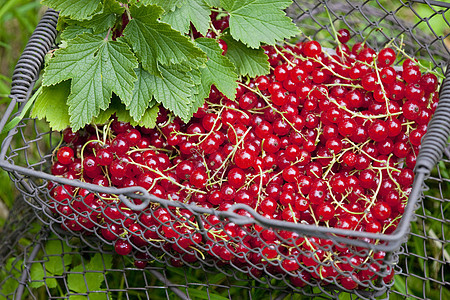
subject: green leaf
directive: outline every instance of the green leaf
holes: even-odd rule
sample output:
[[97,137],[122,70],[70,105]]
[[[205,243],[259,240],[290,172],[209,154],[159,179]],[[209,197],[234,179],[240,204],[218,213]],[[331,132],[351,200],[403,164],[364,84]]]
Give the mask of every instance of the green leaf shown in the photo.
[[406,292],[406,284],[404,280],[401,276],[397,275],[395,275],[394,278],[394,289],[398,291],[403,294],[407,293]]
[[197,44],[208,56],[208,60],[205,68],[201,69],[202,74],[201,75],[203,88],[208,91],[213,83],[221,93],[222,92],[225,96],[231,100],[235,100],[235,95],[238,85],[237,83],[238,77],[235,72],[235,68],[229,59],[221,54],[222,50],[216,40],[208,38],[199,38],[195,40]]
[[115,115],[119,121],[130,123],[133,126],[140,126],[148,128],[154,128],[156,125],[156,121],[158,114],[159,109],[154,100],[148,103],[148,107],[144,112],[141,118],[136,122],[130,115],[124,104],[120,102],[118,98],[113,96],[111,103],[107,110],[99,112],[101,113],[90,122],[93,124],[104,124],[108,122],[113,115]]
[[45,118],[53,130],[59,131],[64,129],[70,125],[68,107],[66,103],[68,97],[70,93],[70,81],[65,81],[61,83],[53,86],[44,86],[35,103],[32,110],[31,117],[41,119]]
[[339,300],[352,300],[352,299],[349,293],[343,293],[339,294]]
[[60,11],[60,16],[66,16],[76,20],[81,20],[88,19],[95,11],[101,7],[101,0],[42,0],[41,3],[54,9]]
[[[98,253],[91,258],[89,263],[84,266],[83,265],[79,265],[72,269],[72,273],[68,274],[68,286],[71,291],[78,293],[86,293],[87,290],[92,291],[97,291],[101,290],[101,285],[104,280],[104,269],[110,269],[112,265],[112,255],[102,255]],[[77,272],[83,273],[78,275]]]
[[215,300],[224,300],[229,299],[228,297],[224,297],[217,294],[209,293],[209,291],[194,289],[196,288],[188,288],[189,299],[190,298],[196,299]]
[[133,5],[130,9],[133,18],[124,30],[123,34],[133,49],[142,64],[143,68],[152,74],[158,75],[157,63],[166,64],[178,64],[184,62],[188,62],[195,68],[204,63],[206,59],[206,55],[199,49],[186,37],[179,32],[171,28],[170,25],[157,21],[163,12],[160,7],[152,5],[146,6],[134,7]]
[[257,76],[266,74],[270,72],[270,65],[268,61],[268,56],[264,52],[263,48],[254,49],[248,48],[246,45],[239,41],[234,40],[230,35],[226,35],[221,37],[227,44],[228,47],[226,55],[235,66],[239,75],[244,76],[249,76],[253,78]]
[[88,267],[88,265],[84,271],[84,267],[80,265],[72,269],[72,272],[84,272],[84,277],[83,274],[70,273],[68,276],[68,281],[69,289],[75,292],[80,293],[85,293],[88,289],[91,291],[96,291],[101,288],[101,284],[104,280],[103,273],[91,272],[95,270],[93,270]]
[[45,281],[45,285],[49,288],[56,288],[58,285],[58,283],[56,279],[51,277],[50,278],[46,278]]
[[185,34],[189,32],[190,26],[191,21],[197,31],[205,36],[209,28],[210,17],[209,16],[211,12],[209,7],[205,0],[188,0],[190,1],[185,1],[181,7],[175,9],[174,11],[166,13],[161,20],[171,25],[173,29],[177,30]]
[[44,86],[52,85],[71,78],[71,93],[67,100],[69,106],[70,124],[74,131],[78,130],[91,121],[101,110],[107,109],[113,92],[126,102],[131,101],[136,75],[133,70],[138,66],[136,58],[126,44],[118,41],[106,41],[100,37],[85,33],[68,42],[67,47],[56,51],[54,58],[50,60],[44,74],[43,82]]
[[119,121],[129,123],[133,126],[140,126],[148,128],[155,128],[156,124],[157,115],[159,110],[158,106],[154,106],[155,102],[149,103],[153,106],[147,109],[141,119],[138,121],[133,120],[129,113],[125,108],[122,103],[116,103],[117,104],[113,105],[114,113]]
[[86,33],[91,33],[94,31],[90,28],[86,28],[78,25],[69,25],[62,31],[61,35],[61,39],[64,40],[70,40],[78,36],[79,35]]
[[[93,117],[92,121],[89,123],[94,124],[105,124],[112,116],[115,112],[115,108],[114,110],[111,106],[114,101],[115,100],[112,100],[109,106],[106,110],[100,111],[100,112],[97,116]],[[114,99],[114,97],[112,98]]]
[[206,87],[205,89],[203,85],[201,85],[202,81],[201,72],[199,69],[195,69],[189,72],[189,73],[195,85],[191,88],[192,101],[190,114],[194,114],[198,109],[200,107],[204,104],[206,96],[207,97],[208,97],[210,88]]
[[112,267],[112,260],[113,256],[109,254],[104,254],[102,255],[97,253],[93,258],[91,258],[88,268],[90,270],[104,271],[106,269],[111,269]]
[[235,39],[240,41],[252,48],[258,48],[263,43],[274,45],[277,41],[292,37],[299,33],[298,29],[289,17],[288,18],[283,10],[291,4],[292,0],[221,0],[222,7],[229,13],[230,17],[229,21],[231,34]]
[[147,108],[152,98],[150,83],[151,79],[150,78],[152,75],[140,67],[135,70],[137,76],[137,80],[134,87],[132,99],[129,103],[125,103],[127,108],[130,112],[130,114],[135,121],[139,121],[143,115]]
[[69,300],[87,300],[88,298],[87,296],[77,295],[69,295]]
[[90,20],[82,22],[82,26],[92,29],[94,33],[99,33],[104,32],[110,28],[113,27],[117,19],[118,15],[122,15],[125,10],[120,4],[114,0],[105,0],[103,6],[101,13],[95,14]]
[[210,7],[214,7],[219,8],[220,6],[220,0],[206,0],[206,2]]
[[34,288],[38,288],[44,285],[45,285],[45,283],[43,279],[44,277],[44,270],[41,263],[36,262],[31,265],[30,272],[31,281],[30,286]]
[[[0,293],[4,295],[11,295],[15,292],[19,285],[18,279],[17,279],[13,277],[8,277],[9,275],[10,274],[5,274],[4,277],[2,276],[0,278],[7,278],[5,281],[2,281],[2,285],[0,287]],[[0,273],[0,275],[3,275],[1,272]]]
[[[0,278],[2,278],[0,289],[0,292],[4,295],[11,294],[15,292],[19,284],[19,280],[21,273],[17,270],[21,270],[20,266],[23,264],[23,260],[19,260],[18,258],[14,257],[10,257],[6,262],[6,263],[0,270]],[[6,273],[6,275],[1,273]]]
[[68,42],[66,46],[55,51],[53,58],[49,61],[48,65],[44,71],[43,78],[43,85],[48,86],[53,85],[77,75],[79,71],[87,61],[91,60],[103,44],[103,40],[88,33],[81,34],[74,39]]
[[149,74],[147,78],[151,93],[157,102],[162,104],[167,109],[171,110],[176,115],[186,122],[191,118],[190,111],[191,108],[190,89],[193,85],[192,79],[189,75],[173,66],[166,66],[160,65],[159,68],[162,77]]
[[71,300],[101,300],[108,299],[107,294],[108,293],[96,293],[92,292],[88,294],[89,296],[89,297],[81,295],[70,295],[69,298]]
[[44,262],[44,266],[46,271],[51,274],[59,276],[63,274],[64,270],[64,266],[69,266],[72,262],[72,255],[67,254],[61,257],[61,254],[64,253],[69,252],[70,248],[67,247],[67,245],[57,240],[49,240],[45,246],[45,252],[47,256],[48,260]]
[[9,131],[19,123],[25,117],[29,110],[33,105],[35,101],[40,94],[42,90],[42,86],[41,86],[26,103],[19,115],[20,116],[16,116],[5,125],[0,134],[2,135]]
[[[30,286],[34,288],[38,288],[45,285],[49,288],[56,288],[58,283],[57,282],[55,278],[50,277],[44,278],[47,276],[56,275],[54,274],[49,274],[48,269],[46,274],[44,271],[44,269],[41,263],[35,263],[32,264],[30,271],[30,275],[31,281]],[[59,260],[59,261],[61,265],[61,260]],[[63,274],[61,273],[62,274],[57,274],[59,275]]]
[[144,114],[140,121],[135,124],[132,122],[130,123],[134,126],[138,125],[143,127],[150,128],[154,128],[156,125],[156,121],[158,114],[159,110],[159,106],[157,105],[155,105],[150,108],[147,109]]
[[173,11],[176,7],[180,7],[185,1],[191,1],[189,0],[142,0],[144,1],[140,1],[145,5],[155,5],[159,6],[164,9],[165,12]]

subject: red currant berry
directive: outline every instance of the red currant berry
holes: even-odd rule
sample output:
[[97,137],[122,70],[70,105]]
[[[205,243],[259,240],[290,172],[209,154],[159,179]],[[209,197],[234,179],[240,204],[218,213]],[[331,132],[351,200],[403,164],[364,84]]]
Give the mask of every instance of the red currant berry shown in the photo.
[[303,50],[304,54],[308,57],[317,57],[322,52],[322,48],[320,44],[316,41],[307,41],[303,46]]
[[344,44],[348,42],[350,38],[350,33],[347,29],[343,28],[338,30],[337,35],[339,42],[344,43]]
[[208,175],[207,174],[204,170],[200,169],[195,169],[197,170],[194,170],[189,179],[189,182],[194,186],[198,188],[202,188],[205,186],[208,179]]
[[371,139],[375,141],[382,141],[388,137],[388,134],[386,122],[381,120],[375,120],[369,125],[368,130],[368,134]]
[[67,165],[71,163],[73,161],[74,157],[74,152],[72,148],[65,146],[67,147],[61,147],[57,152],[57,158],[59,163],[63,165]]
[[379,202],[372,207],[371,211],[373,215],[377,220],[382,221],[383,221],[389,218],[391,214],[391,207],[385,202]]
[[132,250],[132,246],[131,245],[128,241],[122,240],[117,240],[114,246],[115,252],[120,255],[126,255],[130,254]]
[[378,66],[384,68],[382,67],[387,67],[393,64],[396,58],[396,55],[394,50],[390,48],[385,48],[381,50],[378,55]]

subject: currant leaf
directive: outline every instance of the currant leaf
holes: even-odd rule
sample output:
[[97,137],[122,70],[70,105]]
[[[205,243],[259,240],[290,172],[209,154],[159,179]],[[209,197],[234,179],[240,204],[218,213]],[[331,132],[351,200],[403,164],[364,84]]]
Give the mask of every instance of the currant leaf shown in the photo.
[[142,117],[139,122],[132,122],[130,123],[134,126],[140,125],[138,126],[149,128],[153,128],[156,126],[156,122],[158,115],[159,110],[159,106],[158,105],[154,105],[154,106],[147,109]]
[[130,102],[125,102],[126,107],[129,112],[131,117],[136,121],[140,120],[147,108],[152,98],[150,83],[150,74],[146,71],[140,67],[135,70],[137,76],[137,80],[135,84],[133,92],[133,96]]
[[56,84],[64,80],[70,79],[76,75],[78,71],[87,60],[95,54],[102,45],[102,41],[87,32],[78,36],[67,44],[66,46],[55,51],[53,57],[49,62],[47,67],[45,68],[43,76],[43,85],[48,86]]
[[54,9],[60,12],[60,16],[64,17],[66,16],[71,18],[75,20],[82,20],[89,19],[93,13],[101,8],[101,0],[42,0],[41,3]]
[[190,76],[175,66],[166,66],[160,65],[159,68],[161,75],[161,77],[150,74],[148,74],[148,82],[152,94],[157,102],[162,104],[167,109],[171,110],[176,115],[186,122],[191,118],[190,111],[191,99],[190,88],[194,85]]
[[235,100],[235,95],[238,84],[237,83],[238,77],[235,72],[235,68],[232,62],[226,57],[221,54],[222,50],[215,39],[207,38],[196,38],[196,43],[208,56],[208,60],[205,68],[200,69],[203,89],[208,91],[214,83],[218,90],[231,100]]
[[189,0],[143,0],[142,3],[142,4],[147,5],[155,5],[159,6],[164,9],[165,12],[169,12],[174,10],[177,8],[175,7],[180,7],[183,3],[184,2]]
[[219,8],[220,6],[220,0],[206,0],[206,2],[210,7],[214,7]]
[[192,101],[191,106],[190,115],[192,115],[204,104],[205,100],[205,99],[209,94],[209,89],[205,88],[202,84],[202,81],[201,72],[199,69],[195,69],[188,72],[191,77],[194,83],[194,85],[191,89],[191,97]]
[[98,115],[94,116],[90,123],[93,124],[104,124],[108,122],[115,113],[116,111],[116,109],[113,104],[114,102],[114,95],[111,101],[111,102],[106,110],[104,110],[100,111]]
[[125,10],[117,1],[113,0],[104,0],[102,11],[92,17],[92,19],[82,22],[82,26],[87,28],[91,28],[94,33],[99,33],[104,32],[110,28],[114,26],[118,15],[122,15]]
[[100,112],[91,122],[93,124],[104,124],[108,122],[111,118],[114,115],[119,121],[129,123],[133,126],[140,126],[148,128],[154,128],[156,125],[156,121],[158,114],[159,108],[155,101],[151,101],[150,103],[147,103],[148,107],[144,110],[143,114],[138,121],[135,121],[128,111],[125,106],[120,100],[117,96],[113,96],[110,103],[109,107],[105,110]]
[[268,61],[268,56],[264,52],[263,48],[254,49],[248,48],[246,45],[239,41],[234,40],[230,35],[226,35],[221,37],[227,44],[227,50],[226,55],[235,66],[239,75],[244,76],[256,77],[257,76],[266,74],[270,72],[270,65]]
[[258,48],[263,43],[271,45],[275,44],[277,40],[281,40],[295,36],[299,33],[298,29],[289,17],[288,18],[283,10],[293,2],[289,0],[221,0],[222,7],[229,13],[230,17],[229,23],[231,35],[237,40],[241,41],[248,46],[252,48]]
[[46,119],[52,129],[58,131],[64,129],[70,125],[70,118],[68,108],[66,101],[70,93],[70,81],[65,81],[53,86],[47,86],[43,87],[41,92],[35,102],[32,110],[31,117],[41,119]]
[[127,44],[116,41],[106,41],[100,37],[85,33],[70,41],[66,48],[58,49],[46,68],[43,79],[43,86],[53,85],[67,79],[71,79],[71,93],[68,98],[67,102],[69,106],[70,122],[73,129],[77,130],[90,122],[95,115],[108,107],[113,91],[125,102],[131,101],[134,84],[136,77],[134,70],[139,64]]
[[157,63],[166,64],[178,64],[184,62],[189,62],[195,68],[204,63],[207,56],[186,37],[179,32],[171,28],[170,25],[158,21],[158,18],[162,15],[163,11],[160,7],[153,5],[146,6],[142,5],[139,7],[131,6],[130,10],[133,18],[124,30],[123,34],[133,49],[142,64],[143,68],[152,74],[159,75]]
[[209,7],[205,0],[191,0],[189,1],[185,1],[181,7],[177,8],[173,11],[166,13],[161,20],[171,25],[173,29],[180,31],[182,33],[188,33],[190,28],[190,23],[192,23],[198,32],[205,36],[209,28],[210,17],[209,16],[211,12]]
[[65,28],[64,29],[61,34],[61,39],[67,41],[72,39],[78,36],[79,35],[86,33],[91,33],[94,31],[90,28],[86,28],[79,25],[70,25]]
[[[138,93],[136,90],[134,95],[139,103],[136,104],[132,102],[126,107],[117,97],[113,97],[108,109],[101,111],[99,115],[94,118],[92,122],[101,124],[106,122],[115,113],[120,121],[128,122],[138,124],[142,122],[148,127],[155,123],[156,125],[156,114],[153,122],[151,117],[156,110],[151,110],[154,104],[149,99],[154,99],[159,103],[187,122],[192,117],[191,108],[191,89],[194,85],[190,76],[182,70],[178,69],[178,65],[166,66],[161,65],[159,68],[161,76],[153,75],[141,68],[136,69],[139,78],[135,85],[140,87]],[[142,113],[141,118],[136,118],[136,112]]]

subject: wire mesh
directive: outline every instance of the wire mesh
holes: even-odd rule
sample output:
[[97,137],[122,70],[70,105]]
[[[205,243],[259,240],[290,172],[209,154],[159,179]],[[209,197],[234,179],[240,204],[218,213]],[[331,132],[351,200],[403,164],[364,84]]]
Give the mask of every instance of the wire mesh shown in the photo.
[[401,269],[395,279],[397,288],[392,291],[392,294],[411,299],[447,299],[450,295],[448,288],[450,283],[449,264],[450,266],[450,237],[449,233],[450,227],[450,216],[448,210],[450,206],[450,178],[448,172],[450,165],[450,156],[446,155],[438,164],[426,181],[427,189],[424,193],[425,195],[415,215],[417,220],[412,223],[411,233],[408,242],[402,245],[399,265]]
[[[372,47],[378,50],[390,41],[403,49],[412,56],[429,61],[433,69],[443,71],[449,59],[449,50],[446,45],[450,32],[438,32],[432,21],[438,19],[450,28],[448,19],[449,5],[443,2],[423,1],[397,2],[389,3],[378,1],[352,2],[348,1],[295,1],[288,13],[301,27],[304,34],[321,41],[323,45],[332,44],[333,31],[328,18],[329,13],[336,28],[345,27],[351,31],[354,40],[365,41]],[[379,267],[373,271],[370,279],[387,276],[390,267],[397,269],[395,294],[408,295],[419,298],[432,294],[440,299],[445,299],[445,285],[449,284],[448,273],[444,271],[448,263],[448,240],[445,235],[448,223],[445,213],[449,206],[448,193],[448,175],[440,172],[448,170],[448,160],[441,160],[435,173],[426,182],[441,193],[435,195],[427,194],[420,204],[412,225],[414,233],[398,252],[388,251],[388,255],[380,261],[372,257],[361,269],[365,271],[374,265]],[[220,285],[190,282],[185,273],[186,284],[166,284],[158,288],[168,297],[174,285],[186,294],[196,286],[206,290],[241,288],[250,299],[260,289],[274,298],[293,293],[336,298],[343,289],[335,277],[328,280],[305,280],[306,288],[298,289],[290,282],[290,277],[279,272],[280,262],[262,264],[246,259],[246,264],[234,263],[232,268],[225,267],[214,252],[206,259],[201,253],[213,252],[210,246],[197,245],[200,251],[180,252],[179,238],[171,241],[154,229],[155,240],[164,240],[142,248],[136,247],[135,258],[145,252],[150,254],[148,259],[162,267],[154,267],[167,279],[167,266],[182,263],[192,269],[198,269],[200,274],[207,274],[206,283],[212,272],[226,278],[226,284]],[[26,201],[33,209],[41,223],[46,224],[59,239],[72,246],[89,245],[88,250],[81,247],[82,258],[97,254],[103,255],[109,254],[111,242],[98,231],[87,228],[83,234],[61,230],[60,224],[65,222],[51,213],[50,200],[54,200],[51,189],[47,189],[47,181],[57,181],[49,173],[52,149],[59,143],[60,134],[48,131],[43,124],[35,120],[25,119],[11,132],[3,144],[2,153],[6,158],[12,179]],[[104,268],[90,273],[82,259],[80,271],[64,270],[63,275],[52,276],[65,287],[70,274],[83,276],[87,290],[89,284],[85,274],[92,273],[101,277],[105,285],[103,291],[91,291],[95,294],[124,293],[132,295],[136,291],[143,291],[142,287],[130,287],[126,270],[145,274],[152,271],[153,265],[142,272],[125,263],[126,258],[120,258],[123,263],[122,267],[106,268],[105,259],[102,258]],[[364,288],[355,292],[358,297],[371,298],[383,295],[393,285],[380,280],[359,283]],[[20,102],[29,97],[32,85],[23,87],[19,80],[15,80],[16,97],[12,100]],[[116,284],[108,285],[109,274],[122,271],[125,288],[118,290]],[[369,250],[374,248],[373,244],[363,241],[358,245],[364,249],[351,250],[351,257],[366,256]],[[28,276],[27,289],[33,294],[32,286],[45,282],[48,296],[55,292],[45,281],[33,280]],[[320,268],[331,266],[320,264],[302,270],[308,273],[321,273]],[[181,206],[198,217],[207,211]],[[143,283],[146,290],[152,290],[151,279],[143,275]],[[16,75],[16,79],[29,76],[24,65]],[[45,259],[65,257],[46,253],[39,256]],[[106,191],[98,187],[86,186],[98,194]],[[239,278],[245,285],[233,284],[230,278]],[[261,249],[251,247],[255,256],[262,255]],[[346,263],[336,256],[332,267],[337,269],[335,263]],[[324,251],[331,249],[326,245],[316,245]],[[301,250],[312,259],[314,252]],[[45,248],[43,238],[35,243]],[[98,224],[105,229],[111,228],[111,224]],[[416,251],[423,248],[419,253],[409,252],[412,245]],[[318,231],[317,236],[324,238],[330,237]],[[218,229],[223,230],[228,221],[220,224]],[[198,223],[214,225],[207,219]],[[75,255],[70,249],[62,248],[70,255]],[[341,240],[334,236],[334,247]],[[419,276],[417,264],[424,274]],[[166,224],[156,224],[160,230]],[[44,172],[37,175],[29,170]],[[238,219],[232,219],[236,223],[246,220]],[[145,212],[155,217],[154,211]],[[45,270],[45,261],[36,261],[42,264]],[[382,27],[376,34],[371,31]],[[417,17],[418,21],[405,21]],[[402,234],[402,238],[406,238],[406,229]],[[8,250],[9,257],[15,251]],[[33,70],[36,75],[38,69],[34,66]],[[53,189],[62,187],[56,184]],[[63,184],[71,183],[58,180]],[[180,215],[172,214],[175,219]],[[182,220],[186,224],[192,221]]]
[[[110,249],[96,250],[81,244],[68,246],[65,240],[58,238],[47,229],[43,229],[39,234],[32,236],[22,235],[22,238],[29,239],[30,243],[24,247],[16,248],[7,255],[8,261],[2,269],[3,279],[0,283],[0,296],[8,299],[12,299],[19,294],[28,299],[60,298],[67,299],[77,296],[107,299],[116,299],[122,297],[128,299],[138,297],[152,299],[206,299],[210,297],[220,299],[288,299],[301,297],[298,291],[293,291],[284,285],[273,285],[261,284],[236,272],[230,276],[208,270],[193,270],[187,267],[171,267],[166,264],[156,263],[149,264],[145,269],[135,267],[131,259],[116,254]],[[331,295],[317,295],[311,292],[310,296],[326,299],[338,297],[339,293]]]

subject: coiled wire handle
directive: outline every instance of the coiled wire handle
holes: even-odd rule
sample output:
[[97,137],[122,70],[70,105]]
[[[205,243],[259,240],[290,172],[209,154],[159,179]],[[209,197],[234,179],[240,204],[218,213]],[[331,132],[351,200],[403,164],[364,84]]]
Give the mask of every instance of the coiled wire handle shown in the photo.
[[12,86],[10,96],[12,100],[9,105],[0,121],[0,131],[2,130],[9,119],[17,103],[19,103],[19,114],[23,107],[22,104],[28,100],[32,92],[35,83],[37,79],[43,63],[45,56],[51,48],[56,38],[57,32],[56,27],[59,13],[51,9],[48,9],[38,24],[19,59],[14,71],[12,78]]
[[26,100],[31,87],[34,83],[40,71],[45,56],[51,48],[54,43],[57,34],[56,27],[59,13],[49,8],[45,13],[28,42],[15,68],[12,79],[13,85],[11,89],[11,98],[17,98],[18,103]]

